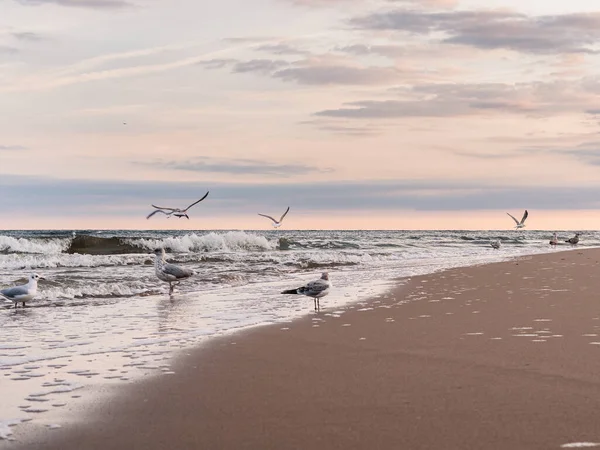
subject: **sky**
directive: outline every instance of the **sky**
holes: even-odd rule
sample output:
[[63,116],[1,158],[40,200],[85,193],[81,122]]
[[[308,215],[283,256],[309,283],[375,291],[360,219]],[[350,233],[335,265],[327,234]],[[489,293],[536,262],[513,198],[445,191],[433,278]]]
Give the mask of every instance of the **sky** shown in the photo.
[[[519,217],[529,209],[528,229],[600,229],[600,5],[594,0],[226,0],[2,0],[0,19],[0,219],[0,229],[270,229],[269,222],[256,213],[278,216],[291,206],[283,226],[290,229],[509,229],[514,225],[507,212]],[[208,198],[190,210],[190,220],[156,216],[146,221],[152,203],[183,208],[208,192]]]

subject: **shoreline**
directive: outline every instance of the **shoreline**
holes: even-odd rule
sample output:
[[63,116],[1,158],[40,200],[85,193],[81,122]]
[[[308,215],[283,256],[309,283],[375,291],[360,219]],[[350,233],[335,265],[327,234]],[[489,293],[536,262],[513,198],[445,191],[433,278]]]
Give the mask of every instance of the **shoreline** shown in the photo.
[[[572,280],[587,272],[591,285],[600,254],[598,248],[520,257],[511,261],[458,268],[411,278],[408,283],[376,298],[346,305],[343,315],[324,307],[320,315],[311,314],[288,323],[273,324],[214,339],[174,361],[174,375],[114,387],[104,402],[87,407],[86,422],[70,424],[49,434],[41,432],[50,442],[44,443],[23,440],[28,424],[16,429],[12,448],[34,449],[75,448],[75,442],[86,442],[86,448],[168,448],[167,443],[179,442],[179,448],[202,444],[209,448],[288,448],[303,444],[304,448],[359,448],[356,444],[366,445],[360,433],[364,433],[384,445],[405,445],[408,436],[398,441],[397,427],[412,439],[410,448],[431,448],[443,437],[447,448],[523,448],[505,445],[512,438],[492,425],[499,419],[523,440],[523,428],[505,411],[515,409],[519,419],[536,414],[553,419],[547,432],[555,440],[537,438],[527,448],[549,448],[583,440],[600,441],[600,436],[581,429],[591,418],[568,409],[576,421],[557,410],[549,400],[558,398],[578,410],[594,404],[600,388],[594,380],[600,365],[589,361],[598,347],[594,344],[600,324],[564,305],[565,295],[577,291]],[[474,443],[463,438],[474,434],[465,427],[465,420],[441,418],[439,409],[471,420],[503,439]],[[589,286],[579,287],[579,309],[588,312],[592,307]],[[435,438],[423,434],[422,423],[440,422],[445,432]],[[555,423],[558,418],[578,431],[571,439],[556,434],[568,429]],[[481,423],[470,411],[474,404],[490,422]],[[508,315],[504,301],[521,314],[521,322]],[[557,281],[567,285],[568,291],[546,287]],[[519,400],[525,391],[534,400],[529,406]],[[530,275],[514,278],[516,266]],[[580,321],[586,321],[587,331],[576,332]],[[487,279],[485,286],[473,282],[473,277]],[[314,436],[298,433],[315,427]],[[449,431],[453,427],[463,431],[463,437]],[[493,381],[482,390],[481,379]],[[498,411],[488,411],[491,399]],[[466,399],[461,394],[465,389],[473,397]],[[382,410],[395,419],[395,428]],[[547,273],[560,277],[559,281],[548,278]],[[560,317],[545,317],[560,310]],[[540,419],[527,423],[540,427]],[[141,430],[135,437],[127,429]],[[440,294],[451,287],[451,294]],[[397,386],[398,381],[411,389]],[[200,382],[211,388],[197,387]],[[414,412],[421,413],[416,422]]]
[[[87,300],[59,301],[60,307],[44,304],[37,308],[6,312],[4,317],[5,337],[20,335],[19,344],[0,345],[0,372],[8,383],[4,389],[4,400],[0,413],[0,429],[7,420],[22,418],[38,424],[66,424],[63,411],[78,404],[94,403],[96,389],[117,385],[126,386],[149,377],[172,372],[172,361],[181,353],[219,337],[269,324],[286,322],[310,314],[313,310],[305,304],[311,301],[297,296],[276,295],[283,289],[315,279],[315,275],[292,273],[289,279],[244,286],[204,292],[184,292],[173,302],[161,295],[135,296],[117,302],[119,314],[115,314],[115,301],[103,299],[93,302],[93,308],[88,308]],[[437,262],[425,259],[415,260],[413,266],[408,267],[405,261],[399,271],[402,275],[391,276],[393,270],[375,271],[360,267],[350,270],[333,270],[334,292],[325,299],[328,308],[341,308],[385,292],[411,274],[436,272],[444,268],[488,264],[492,261],[520,258],[524,255],[508,255],[489,249],[481,261],[472,261],[464,252],[457,258]],[[13,432],[24,425],[19,425],[8,430]]]

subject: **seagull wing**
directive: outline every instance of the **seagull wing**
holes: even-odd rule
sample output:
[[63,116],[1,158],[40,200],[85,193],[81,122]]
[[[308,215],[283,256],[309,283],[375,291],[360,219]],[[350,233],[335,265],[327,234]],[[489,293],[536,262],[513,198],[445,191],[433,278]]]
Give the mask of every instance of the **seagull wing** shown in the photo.
[[260,214],[257,215],[262,216],[268,218],[274,222],[277,222],[276,219],[275,219],[272,217],[268,215],[258,213]]
[[151,206],[157,209],[173,211],[179,211],[181,210],[177,208],[161,207],[160,207],[156,205],[152,204]]
[[514,220],[517,225],[519,225],[519,221],[513,216],[511,214],[507,212],[508,215]]
[[8,288],[1,291],[0,292],[1,295],[6,298],[10,300],[13,300],[20,296],[26,295],[28,294],[28,290],[26,286],[18,286],[16,287]]
[[319,279],[320,280],[313,281],[308,283],[304,286],[298,289],[299,293],[309,296],[314,296],[330,288],[329,282],[325,280]]
[[192,270],[185,268],[172,264],[165,264],[163,267],[163,271],[168,274],[173,276],[177,279],[187,278],[193,275],[194,273]]
[[209,190],[203,197],[190,205],[185,209],[181,211],[185,212],[193,206],[205,199],[209,194]]
[[289,211],[290,209],[289,205],[287,209],[281,217],[279,221],[280,222],[282,221]]
[[523,224],[524,224],[524,223],[528,216],[528,212],[526,209],[520,223]]
[[172,213],[168,213],[160,209],[158,209],[149,214],[146,218],[149,219],[157,213],[162,213],[166,215],[170,215]]

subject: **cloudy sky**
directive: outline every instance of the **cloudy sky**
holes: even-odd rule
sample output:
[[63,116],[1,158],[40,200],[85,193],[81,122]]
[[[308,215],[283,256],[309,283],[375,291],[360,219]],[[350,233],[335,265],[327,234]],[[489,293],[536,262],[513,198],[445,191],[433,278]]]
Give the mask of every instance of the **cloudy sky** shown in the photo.
[[[268,222],[255,213],[278,215],[291,205],[287,228],[500,229],[512,227],[507,211],[519,216],[528,207],[531,229],[600,229],[600,5],[594,0],[225,0],[1,0],[0,35],[0,228],[228,228],[241,229],[268,228]],[[209,191],[208,199],[193,209],[190,221],[156,217],[145,220],[151,202],[183,207]]]

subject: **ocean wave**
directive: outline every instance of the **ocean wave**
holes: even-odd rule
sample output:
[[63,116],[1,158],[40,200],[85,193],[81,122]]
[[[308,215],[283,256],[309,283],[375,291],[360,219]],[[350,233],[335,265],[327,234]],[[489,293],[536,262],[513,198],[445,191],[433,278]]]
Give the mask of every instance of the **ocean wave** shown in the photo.
[[138,253],[146,253],[143,249],[138,246],[132,244],[124,239],[116,237],[108,237],[108,238],[85,235],[73,237],[66,251],[67,253],[72,254],[107,255]]
[[18,254],[0,255],[0,269],[23,270],[67,268],[87,267],[85,268],[120,266],[138,265],[151,264],[151,256],[141,255],[110,255],[100,256],[96,255],[66,254],[63,253],[46,255]]
[[136,239],[126,240],[132,245],[137,246],[150,251],[156,248],[161,247],[175,253],[198,252],[212,252],[219,251],[238,252],[275,250],[277,247],[277,242],[268,240],[266,237],[240,231],[231,231],[223,233],[211,232],[205,235],[189,234],[179,237],[171,237],[160,239]]
[[70,245],[71,239],[51,238],[38,238],[34,239],[22,238],[17,238],[9,236],[0,236],[0,253],[16,253],[39,254],[59,254],[65,251]]

